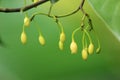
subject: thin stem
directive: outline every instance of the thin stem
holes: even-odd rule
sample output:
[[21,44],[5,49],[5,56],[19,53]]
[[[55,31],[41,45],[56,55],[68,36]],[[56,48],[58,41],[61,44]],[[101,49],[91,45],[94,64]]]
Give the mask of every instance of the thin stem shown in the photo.
[[84,29],[84,31],[88,37],[88,38],[90,42],[91,44],[92,42],[92,40],[88,32],[86,32],[88,31]]
[[61,32],[65,32],[64,31],[62,24],[58,21],[57,23],[60,28],[61,28]]
[[39,27],[39,26],[35,20],[33,21],[36,26],[36,28],[40,35],[42,35],[42,33]]
[[56,16],[53,15],[53,18],[59,27],[60,27],[62,33],[63,32],[64,32],[63,26],[60,22],[56,17]]
[[53,4],[51,4],[49,9],[48,16],[50,16],[52,10]]
[[83,15],[82,20],[82,22],[84,22],[86,15]]
[[100,46],[100,42],[96,31],[94,30],[93,30],[97,40],[98,44],[98,48],[102,47]]
[[23,33],[25,30],[25,26],[23,24],[23,28],[22,26],[23,29]]
[[85,17],[87,16],[83,15],[81,25],[82,30],[83,30],[84,26]]
[[35,13],[31,16],[30,21],[32,21],[33,20],[35,16],[40,15],[44,15],[49,17],[51,17],[47,15],[49,14],[39,12],[40,13],[36,12],[38,13]]
[[57,18],[61,18],[70,16],[78,12],[80,9],[79,8],[74,11],[70,13],[63,15],[56,16]]
[[83,46],[83,50],[85,47],[85,41],[84,43],[85,39],[85,32],[83,32],[82,42]]
[[85,48],[87,48],[87,41],[85,37]]
[[70,13],[66,14],[67,15],[56,16],[57,18],[61,18],[65,17],[70,16],[76,13],[81,9],[82,9],[82,8],[84,4],[85,0],[82,0],[78,8]]
[[72,34],[72,40],[74,40],[74,36],[77,31],[81,29],[81,27],[79,27],[75,29]]
[[85,12],[83,8],[81,8],[82,13],[86,16],[88,20],[88,25],[89,23],[90,27],[89,31],[93,30],[93,26],[92,21],[89,15]]

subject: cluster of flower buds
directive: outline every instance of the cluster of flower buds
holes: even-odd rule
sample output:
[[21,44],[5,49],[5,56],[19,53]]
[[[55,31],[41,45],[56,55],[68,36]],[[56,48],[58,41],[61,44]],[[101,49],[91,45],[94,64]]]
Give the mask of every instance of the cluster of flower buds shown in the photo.
[[[98,44],[98,48],[96,49],[96,53],[99,53],[100,51],[100,43],[97,35],[94,29],[93,28],[91,20],[88,14],[83,11],[84,14],[82,18],[81,25],[81,26],[74,30],[72,34],[72,38],[71,42],[70,47],[71,54],[77,54],[78,52],[78,46],[76,42],[74,37],[76,32],[79,30],[81,30],[83,34],[82,41],[82,46],[83,48],[81,52],[82,58],[83,60],[87,60],[88,56],[88,55],[92,55],[95,51],[95,49],[92,37],[91,38],[90,32],[93,31],[96,37]],[[42,13],[37,13],[33,14],[31,18],[30,18],[27,16],[25,16],[24,21],[23,30],[21,34],[21,41],[24,45],[27,41],[27,36],[25,32],[25,27],[29,27],[30,25],[30,23],[35,16],[38,15],[44,15],[48,17],[53,18],[57,24],[60,28],[60,33],[58,45],[59,45],[59,49],[62,50],[64,49],[64,45],[66,38],[66,36],[62,25],[58,19],[58,16],[51,15],[51,12],[53,4],[51,4],[48,14]],[[39,31],[39,35],[38,40],[39,42],[42,46],[45,45],[45,39],[41,33],[40,29]],[[89,24],[85,25],[85,20],[87,16],[88,23]],[[31,0],[35,3],[39,1],[40,0]],[[68,15],[64,15],[67,16],[72,15],[70,14]],[[51,2],[54,3],[54,2],[55,1]],[[89,46],[88,44],[89,42]]]
[[78,48],[77,44],[73,39],[70,45],[70,49],[72,54],[76,54],[78,50]]
[[[94,46],[93,41],[91,37],[89,32],[94,31],[95,32],[95,31],[92,26],[92,29],[91,26],[92,23],[89,22],[89,25],[86,27],[84,26],[85,14],[82,19],[82,21],[81,26],[74,30],[72,34],[72,41],[70,45],[71,54],[76,54],[78,49],[77,44],[74,39],[74,37],[75,33],[79,30],[82,30],[83,34],[82,45],[83,43],[83,50],[81,51],[82,55],[82,59],[85,60],[87,60],[88,56],[88,55],[92,55],[94,52]],[[99,53],[100,51],[100,43],[97,35],[95,34],[97,33],[94,33],[96,36],[96,38],[98,42],[98,48],[96,49],[96,53]],[[88,30],[89,26],[91,30]],[[89,45],[87,45],[88,43],[89,40]]]
[[[24,19],[23,30],[21,34],[21,40],[22,44],[26,44],[27,42],[27,36],[25,32],[25,27],[29,27],[30,25],[30,18],[27,16],[26,15]],[[38,38],[38,40],[41,45],[45,45],[45,40],[42,34],[40,33],[42,32],[39,32],[40,34]]]
[[21,42],[24,44],[26,44],[27,40],[27,36],[24,29],[26,28],[24,27],[29,27],[30,23],[30,18],[29,20],[28,16],[25,16],[24,21],[23,30],[21,34]]

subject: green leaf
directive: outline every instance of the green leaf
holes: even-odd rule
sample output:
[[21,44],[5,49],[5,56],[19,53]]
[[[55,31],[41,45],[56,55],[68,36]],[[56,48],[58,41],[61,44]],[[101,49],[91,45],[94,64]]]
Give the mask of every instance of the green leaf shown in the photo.
[[107,26],[111,31],[119,40],[120,42],[120,0],[88,0],[88,1],[95,11],[102,19],[106,24]]
[[53,4],[59,1],[60,0],[51,0],[49,1]]

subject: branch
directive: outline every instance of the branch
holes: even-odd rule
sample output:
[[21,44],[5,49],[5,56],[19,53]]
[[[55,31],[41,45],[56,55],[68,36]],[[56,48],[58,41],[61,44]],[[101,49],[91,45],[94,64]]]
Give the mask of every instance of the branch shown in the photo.
[[82,0],[78,8],[72,12],[68,14],[60,16],[55,16],[58,18],[60,18],[72,15],[76,13],[81,9],[82,9],[84,4],[85,0]]
[[[83,6],[85,2],[85,0],[82,0],[78,8],[75,10],[67,14],[63,15],[53,15],[57,18],[61,18],[65,17],[70,16],[76,13],[80,10],[83,10]],[[33,14],[31,18],[29,19],[32,21],[36,15],[43,15],[53,18],[53,16],[49,15],[49,12],[48,14],[44,13],[39,12],[41,13],[38,12],[34,14]]]
[[0,12],[9,13],[16,12],[20,12],[22,10],[24,12],[35,7],[37,7],[37,6],[46,2],[50,0],[41,0],[37,2],[27,6],[19,8],[0,8]]

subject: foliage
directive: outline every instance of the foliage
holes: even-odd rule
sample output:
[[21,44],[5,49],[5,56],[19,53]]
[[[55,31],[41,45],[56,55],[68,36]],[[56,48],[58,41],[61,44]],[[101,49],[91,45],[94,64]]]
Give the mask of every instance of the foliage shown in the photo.
[[120,41],[120,0],[88,0],[91,5],[96,12],[99,16],[100,17],[101,17],[103,21],[104,21],[107,26]]

